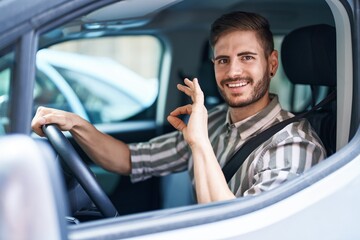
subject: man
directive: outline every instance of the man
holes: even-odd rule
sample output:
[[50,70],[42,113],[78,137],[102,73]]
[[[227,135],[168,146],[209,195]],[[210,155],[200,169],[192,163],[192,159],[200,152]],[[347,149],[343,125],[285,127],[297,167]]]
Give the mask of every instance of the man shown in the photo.
[[[213,58],[216,81],[220,92],[226,103],[215,107],[208,115],[204,103],[204,97],[197,79],[184,79],[185,85],[178,85],[178,89],[191,97],[193,104],[179,107],[169,114],[168,120],[178,131],[157,137],[148,142],[128,145],[96,130],[92,125],[75,114],[58,110],[40,107],[32,123],[32,129],[42,137],[41,124],[57,123],[61,129],[70,131],[74,138],[91,158],[95,162],[106,169],[123,174],[131,174],[132,182],[144,180],[153,176],[159,176],[188,169],[194,183],[198,202],[203,203],[229,199],[246,195],[254,195],[274,188],[286,181],[295,177],[325,158],[326,154],[321,142],[306,120],[290,124],[252,152],[229,182],[227,184],[221,169],[238,148],[247,140],[280,121],[290,118],[292,114],[281,109],[277,96],[269,94],[270,80],[278,69],[278,53],[274,49],[273,38],[267,20],[257,14],[242,12],[234,12],[222,16],[213,23],[210,36],[210,42],[213,49]],[[190,114],[189,123],[185,124],[178,116],[182,114]]]

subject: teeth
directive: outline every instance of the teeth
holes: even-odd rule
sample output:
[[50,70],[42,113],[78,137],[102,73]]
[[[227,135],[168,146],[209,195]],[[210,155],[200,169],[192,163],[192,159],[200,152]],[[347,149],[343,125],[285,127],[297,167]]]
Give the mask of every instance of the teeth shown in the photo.
[[242,82],[240,83],[230,83],[227,85],[231,88],[240,87],[247,85],[247,82]]

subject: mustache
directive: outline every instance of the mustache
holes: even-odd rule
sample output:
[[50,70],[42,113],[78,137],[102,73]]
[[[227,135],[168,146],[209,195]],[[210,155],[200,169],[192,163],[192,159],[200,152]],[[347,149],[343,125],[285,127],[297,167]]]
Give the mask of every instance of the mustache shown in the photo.
[[222,84],[220,85],[225,85],[225,84],[237,81],[240,81],[245,80],[250,82],[251,84],[253,81],[254,80],[250,77],[238,77],[234,78],[229,78],[223,79],[220,83]]

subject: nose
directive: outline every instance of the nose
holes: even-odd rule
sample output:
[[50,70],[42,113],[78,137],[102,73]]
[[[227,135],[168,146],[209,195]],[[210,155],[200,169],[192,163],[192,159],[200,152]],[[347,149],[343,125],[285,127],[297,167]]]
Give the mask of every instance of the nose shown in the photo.
[[241,65],[237,60],[236,58],[235,60],[231,60],[229,65],[227,66],[229,67],[228,70],[228,76],[232,78],[240,77],[242,73],[243,70]]

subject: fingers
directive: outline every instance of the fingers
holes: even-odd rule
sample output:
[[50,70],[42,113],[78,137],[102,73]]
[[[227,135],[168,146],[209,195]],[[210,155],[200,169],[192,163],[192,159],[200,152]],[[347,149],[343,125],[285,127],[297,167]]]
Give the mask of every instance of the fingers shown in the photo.
[[186,127],[186,124],[177,116],[187,114],[191,114],[192,110],[192,107],[189,103],[188,105],[182,106],[177,108],[171,112],[167,118],[167,119],[172,126],[178,130],[181,131]]
[[49,124],[57,124],[60,128],[61,130],[65,131],[70,129],[72,125],[72,121],[68,115],[71,114],[64,111],[48,108],[43,107],[39,107],[33,119],[32,120],[31,126],[34,132],[40,136],[44,136],[42,129],[41,130],[42,125]]
[[193,85],[191,81],[189,79],[185,78],[184,81],[185,85],[179,84],[177,86],[178,90],[182,91],[183,92],[187,95],[191,97],[192,96],[192,92],[193,90],[191,88]]
[[189,103],[188,105],[182,106],[177,108],[170,113],[171,116],[178,116],[184,114],[191,114],[192,110],[192,107]]
[[179,84],[177,86],[178,89],[183,92],[190,97],[194,103],[201,103],[201,105],[204,101],[204,97],[203,93],[201,89],[197,78],[194,78],[193,81],[191,81],[187,78],[185,78],[184,81],[185,85]]
[[186,126],[186,125],[180,118],[172,116],[173,115],[169,115],[167,118],[167,119],[172,126],[176,129],[180,131],[184,131],[183,130]]
[[204,102],[204,95],[202,90],[201,89],[197,78],[196,78],[193,80],[193,84],[195,96],[194,102],[195,100],[198,104],[199,103],[203,104]]
[[177,86],[178,89],[183,92],[191,98],[194,104],[190,104],[183,106],[177,108],[171,112],[167,119],[172,126],[178,130],[182,131],[186,131],[187,125],[177,116],[184,115],[191,115],[190,119],[196,119],[192,121],[196,123],[199,120],[195,120],[200,119],[207,116],[206,113],[206,109],[204,105],[204,96],[196,77],[192,81],[185,77],[184,82],[185,85],[179,84]]
[[45,114],[46,116],[47,109],[43,107],[39,107],[37,110],[35,115],[33,119],[32,118],[31,126],[34,132],[40,136],[44,136],[44,134],[42,131],[41,126],[45,124],[46,124],[46,119]]

